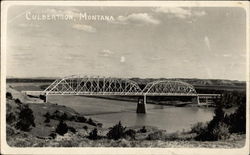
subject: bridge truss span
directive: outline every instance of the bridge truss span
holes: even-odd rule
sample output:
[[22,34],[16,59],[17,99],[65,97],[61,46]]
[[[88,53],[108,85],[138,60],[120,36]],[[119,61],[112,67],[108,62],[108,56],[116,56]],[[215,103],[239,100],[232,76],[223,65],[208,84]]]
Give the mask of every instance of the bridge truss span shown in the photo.
[[43,91],[43,94],[48,95],[118,95],[125,96],[123,95],[134,96],[197,96],[197,92],[193,86],[187,83],[180,81],[168,80],[149,82],[142,90],[136,82],[128,79],[122,78],[116,78],[108,77],[108,78],[97,76],[78,76],[74,75],[72,76],[64,77],[64,78],[56,80]]
[[197,96],[197,93],[194,87],[191,85],[187,83],[180,81],[164,80],[162,81],[155,81],[147,84],[143,90],[143,93],[147,95],[148,96],[156,94],[160,96]]
[[141,91],[142,91],[136,82],[133,81],[128,79],[118,78],[114,78],[110,77],[108,78],[96,76],[90,76],[92,77],[84,76],[71,76],[56,80],[42,92],[47,95],[140,95]]

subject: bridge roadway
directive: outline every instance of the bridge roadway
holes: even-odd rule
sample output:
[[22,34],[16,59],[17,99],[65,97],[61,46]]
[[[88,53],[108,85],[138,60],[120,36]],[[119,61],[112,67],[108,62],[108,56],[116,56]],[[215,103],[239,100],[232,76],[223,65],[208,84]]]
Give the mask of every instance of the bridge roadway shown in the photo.
[[83,95],[90,96],[125,96],[160,96],[197,96],[200,98],[214,98],[219,97],[222,95],[220,94],[195,94],[177,93],[138,93],[116,92],[79,92],[77,93],[73,91],[71,93],[70,91],[64,92],[58,92],[60,91],[55,92],[51,92],[47,94],[43,91],[20,91],[28,95],[35,95],[33,96],[42,95],[72,95],[77,96],[75,95],[80,95],[85,96]]

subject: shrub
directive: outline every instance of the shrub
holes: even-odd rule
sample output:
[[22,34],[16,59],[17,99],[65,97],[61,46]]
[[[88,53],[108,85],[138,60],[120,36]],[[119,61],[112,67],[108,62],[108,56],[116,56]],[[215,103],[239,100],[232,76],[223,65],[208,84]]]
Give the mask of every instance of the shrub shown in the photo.
[[86,126],[82,127],[86,130],[88,130],[88,126],[84,125]]
[[145,126],[143,126],[139,131],[142,133],[146,133],[147,131]]
[[87,120],[88,125],[89,124],[95,126],[97,126],[95,122],[90,118]]
[[16,128],[21,130],[24,131],[29,131],[31,126],[35,127],[34,118],[33,112],[28,106],[24,106],[24,108],[22,108],[19,114],[19,120],[16,125]]
[[53,140],[56,136],[56,133],[52,132],[49,136],[53,138]]
[[101,123],[97,123],[98,128],[99,127],[102,127],[104,125]]
[[236,113],[234,113],[230,115],[225,117],[225,123],[229,125],[230,127],[229,126],[229,131],[232,133],[242,133],[242,134],[246,133],[246,105],[242,104],[241,104],[235,112]]
[[125,130],[124,137],[130,137],[131,139],[135,139],[136,131],[132,129],[130,129],[126,131]]
[[6,126],[6,133],[7,137],[12,136],[16,133],[15,132],[14,129],[9,126]]
[[10,112],[11,113],[7,113],[6,118],[6,120],[7,124],[11,124],[16,121],[16,115],[15,117],[14,113]]
[[47,114],[42,115],[47,118],[48,116],[50,119],[51,115],[49,112],[48,112],[45,113]]
[[61,115],[60,119],[64,120],[68,120],[68,116],[65,112]]
[[212,134],[211,135],[213,140],[224,140],[228,138],[229,138],[230,134],[229,132],[229,128],[228,125],[224,124],[226,123],[220,122],[217,127],[216,127],[212,130]]
[[120,121],[119,122],[119,123],[114,126],[110,128],[109,132],[107,133],[107,137],[110,139],[115,139],[116,140],[121,138],[124,137],[124,132],[126,127],[123,127]]
[[88,138],[94,140],[98,139],[99,137],[98,136],[98,132],[97,128],[94,128],[89,134]]
[[47,117],[46,118],[44,121],[44,123],[50,123],[50,119],[51,118]]
[[226,124],[222,122],[220,122],[215,126],[213,127],[215,128],[211,128],[211,129],[207,127],[208,128],[204,128],[197,133],[197,136],[195,138],[196,140],[203,141],[209,141],[224,140],[228,138],[229,138],[230,134],[229,130],[229,126]]
[[203,132],[205,132],[203,131],[207,128],[207,124],[202,122],[199,122],[195,124],[191,127],[191,133],[195,133],[199,134]]
[[9,99],[13,99],[13,97],[11,93],[10,92],[6,92],[6,98]]
[[[77,116],[76,119],[77,122],[81,122],[84,123],[88,120],[83,116]],[[92,121],[92,120],[91,119],[91,121]]]
[[157,132],[150,133],[147,138],[147,140],[157,140],[164,139],[164,136],[162,132],[160,131],[155,131]]
[[64,120],[61,120],[57,126],[56,130],[56,134],[57,133],[61,135],[63,135],[68,132],[68,128],[67,124],[62,121]]
[[48,112],[43,116],[46,118],[44,122],[47,123],[51,122],[50,121],[50,118],[51,116],[49,112]]
[[76,129],[73,127],[69,126],[68,128],[70,132],[71,131],[72,133],[76,133]]
[[15,98],[15,103],[20,104],[21,104],[21,101],[17,98],[16,100]]

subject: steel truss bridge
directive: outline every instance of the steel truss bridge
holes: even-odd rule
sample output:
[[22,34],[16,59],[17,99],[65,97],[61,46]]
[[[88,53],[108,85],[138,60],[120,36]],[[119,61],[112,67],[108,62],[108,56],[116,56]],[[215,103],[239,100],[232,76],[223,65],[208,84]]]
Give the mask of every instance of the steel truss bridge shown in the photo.
[[134,81],[128,79],[122,78],[108,78],[96,76],[80,76],[74,75],[55,80],[52,84],[51,84],[43,91],[25,91],[25,93],[30,94],[39,94],[45,96],[45,102],[47,102],[47,96],[52,95],[74,95],[97,96],[109,96],[107,95],[116,96],[114,95],[121,96],[139,96],[143,97],[142,103],[146,104],[146,96],[192,96],[197,98],[197,102],[199,105],[199,98],[204,99],[207,101],[220,96],[220,94],[198,94],[193,86],[187,83],[181,81],[171,80],[154,81],[149,83],[143,88],[140,87],[139,84]]
[[109,78],[102,77],[96,76],[98,77],[78,76],[70,76],[60,79],[56,80],[43,91],[43,94],[50,95],[108,95],[131,96],[145,96],[143,95],[152,96],[197,96],[197,93],[193,86],[187,83],[179,81],[172,81],[168,80],[160,81],[156,81],[148,83],[142,90],[137,83],[133,81],[128,79],[118,78],[113,78],[109,77]]

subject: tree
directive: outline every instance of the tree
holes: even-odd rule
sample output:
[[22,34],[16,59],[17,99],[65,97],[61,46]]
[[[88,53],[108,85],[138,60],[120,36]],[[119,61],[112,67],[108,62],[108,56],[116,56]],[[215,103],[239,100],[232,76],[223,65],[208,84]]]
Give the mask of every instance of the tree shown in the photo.
[[63,135],[68,132],[68,128],[67,124],[62,121],[64,120],[61,120],[57,126],[56,131],[56,133],[60,134],[58,135]]
[[98,139],[98,137],[99,139],[98,132],[97,128],[94,128],[89,134],[88,138],[94,140]]
[[116,140],[121,138],[124,137],[124,132],[126,128],[125,126],[124,128],[119,120],[119,123],[114,126],[110,128],[109,132],[107,133],[107,137],[110,139],[115,139]]
[[28,131],[32,128],[30,128],[31,126],[35,127],[34,118],[33,112],[26,104],[21,110],[19,114],[19,120],[16,125],[16,128],[21,130],[24,131]]

